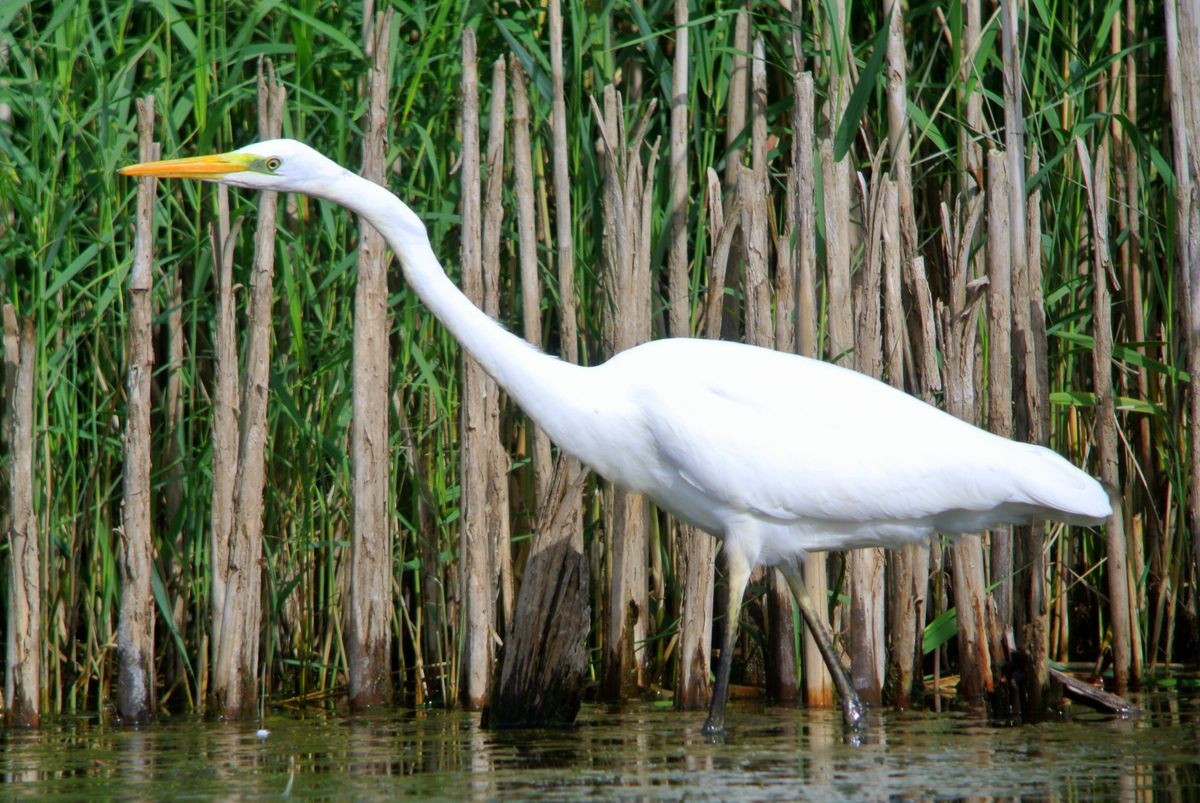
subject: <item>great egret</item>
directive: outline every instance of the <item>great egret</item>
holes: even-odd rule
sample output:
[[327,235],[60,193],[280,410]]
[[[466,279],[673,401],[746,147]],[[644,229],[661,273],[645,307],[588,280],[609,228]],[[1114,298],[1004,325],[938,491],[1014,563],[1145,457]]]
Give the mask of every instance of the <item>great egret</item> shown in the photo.
[[400,260],[408,284],[449,331],[553,441],[610,481],[648,496],[663,509],[723,540],[728,562],[729,602],[727,620],[705,732],[722,731],[738,614],[748,578],[755,565],[778,566],[787,579],[840,692],[845,722],[856,726],[864,712],[804,586],[798,562],[811,551],[909,544],[935,533],[974,532],[999,523],[1023,524],[1037,518],[1088,525],[1102,522],[1111,512],[1109,497],[1099,483],[1053,451],[997,437],[860,373],[811,359],[737,343],[681,338],[653,341],[628,350],[595,367],[579,367],[546,354],[511,333],[472,304],[447,277],[416,214],[389,191],[341,167],[300,142],[282,139],[261,142],[224,154],[138,164],[120,170],[124,175],[202,179],[245,188],[299,193],[330,200],[356,212],[382,233]]

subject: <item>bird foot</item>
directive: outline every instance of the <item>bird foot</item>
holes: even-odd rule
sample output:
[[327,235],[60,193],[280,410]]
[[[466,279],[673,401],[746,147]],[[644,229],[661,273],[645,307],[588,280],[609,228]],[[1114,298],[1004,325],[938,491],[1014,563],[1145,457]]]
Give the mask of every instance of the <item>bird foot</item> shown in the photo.
[[854,692],[842,696],[842,702],[843,718],[847,727],[856,730],[862,730],[865,726],[867,708],[862,702],[858,695]]

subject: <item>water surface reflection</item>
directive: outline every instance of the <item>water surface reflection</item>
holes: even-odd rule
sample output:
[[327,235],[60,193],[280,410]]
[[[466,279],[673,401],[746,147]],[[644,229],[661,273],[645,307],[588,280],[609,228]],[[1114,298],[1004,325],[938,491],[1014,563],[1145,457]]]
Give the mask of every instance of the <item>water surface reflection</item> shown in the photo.
[[85,719],[59,721],[35,732],[9,731],[0,736],[0,769],[11,795],[256,798],[292,794],[305,797],[416,797],[490,799],[562,798],[868,800],[940,798],[1068,800],[1099,797],[1125,800],[1200,799],[1200,700],[1165,696],[1144,700],[1151,713],[1135,720],[1078,714],[1073,721],[1009,727],[966,714],[877,713],[859,739],[847,739],[836,711],[740,708],[731,719],[736,725],[722,744],[709,741],[698,732],[704,716],[639,705],[618,712],[587,706],[571,731],[481,731],[477,715],[452,712],[393,712],[362,716],[338,716],[319,711],[274,714],[261,724],[270,734],[260,739],[254,725],[231,725],[179,718],[140,728],[120,727]]

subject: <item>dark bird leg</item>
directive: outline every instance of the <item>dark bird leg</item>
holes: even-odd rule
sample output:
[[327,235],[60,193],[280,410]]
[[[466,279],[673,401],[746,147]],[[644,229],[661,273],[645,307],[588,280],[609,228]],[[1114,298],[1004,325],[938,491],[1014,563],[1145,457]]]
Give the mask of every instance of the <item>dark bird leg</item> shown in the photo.
[[812,600],[806,588],[798,562],[788,562],[779,566],[786,579],[800,608],[803,617],[815,639],[838,690],[841,701],[844,720],[847,726],[855,729],[861,725],[865,715],[866,709],[851,684],[841,663],[834,650],[830,633],[818,616]]
[[707,734],[716,734],[724,731],[725,704],[727,700],[733,653],[743,595],[750,576],[750,567],[745,555],[726,540],[725,545],[728,572],[727,579],[729,588],[724,635],[720,648],[717,671],[708,716],[701,732]]

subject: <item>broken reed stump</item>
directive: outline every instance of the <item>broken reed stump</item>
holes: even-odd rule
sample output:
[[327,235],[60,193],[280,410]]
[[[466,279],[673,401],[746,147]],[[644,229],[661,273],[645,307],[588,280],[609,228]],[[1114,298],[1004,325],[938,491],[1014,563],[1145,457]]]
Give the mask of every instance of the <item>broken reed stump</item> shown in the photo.
[[575,460],[559,455],[548,495],[540,501],[535,538],[497,667],[491,702],[483,711],[482,727],[496,729],[565,726],[573,724],[582,702],[588,664],[587,638],[591,623],[589,564],[582,545],[579,498],[588,472]]
[[[1036,669],[1033,663],[1035,659],[1017,647],[1013,631],[1010,627],[1003,634],[1003,647],[1006,655],[1003,671],[1005,684],[1009,686],[1013,705],[1012,714],[1024,722],[1039,721],[1044,718],[1043,706],[1064,711],[1062,698],[1065,696],[1099,711],[1124,716],[1135,716],[1145,713],[1143,709],[1119,695],[1107,691],[1095,682],[1080,679],[1056,667],[1047,667],[1048,679],[1053,681],[1055,687],[1053,695],[1046,695],[1042,688],[1029,682],[1028,674]],[[1054,698],[1043,701],[1043,695]]]

